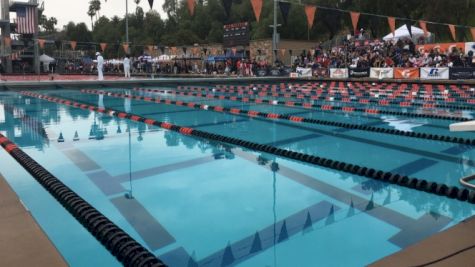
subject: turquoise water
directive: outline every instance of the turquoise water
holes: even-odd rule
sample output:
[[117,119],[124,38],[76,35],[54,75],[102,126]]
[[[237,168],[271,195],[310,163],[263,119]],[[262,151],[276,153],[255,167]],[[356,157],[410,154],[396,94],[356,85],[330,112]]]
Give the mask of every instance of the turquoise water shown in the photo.
[[[0,103],[0,132],[16,143],[27,153],[170,266],[360,266],[371,263],[456,224],[475,213],[473,205],[337,171],[309,165],[253,151],[183,135],[132,121],[107,116],[14,93],[2,93]],[[247,117],[170,105],[87,94],[71,90],[38,91],[38,93],[141,115],[145,117],[205,131],[378,169],[457,186],[459,177],[473,173],[473,147],[441,142],[311,124],[298,124],[288,121]],[[115,266],[120,264],[2,149],[1,171],[70,266]],[[471,135],[450,133],[447,129],[450,120],[418,119],[394,116],[369,116],[359,113],[325,112],[270,105],[214,100],[192,97],[137,92],[116,88],[107,91],[165,97],[191,102],[284,114],[297,114],[305,117],[464,137]],[[56,142],[61,132],[66,142]],[[134,199],[125,199],[125,193],[134,195]],[[80,141],[72,141],[76,131]],[[40,129],[44,129],[48,136],[43,136]]]

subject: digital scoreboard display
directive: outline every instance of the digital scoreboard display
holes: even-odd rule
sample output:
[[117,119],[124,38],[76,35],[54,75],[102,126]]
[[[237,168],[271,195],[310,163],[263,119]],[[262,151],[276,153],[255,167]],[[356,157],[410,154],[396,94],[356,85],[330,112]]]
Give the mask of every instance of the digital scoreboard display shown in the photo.
[[223,46],[225,47],[244,46],[248,46],[250,42],[249,23],[247,22],[240,22],[242,23],[237,23],[224,25],[223,38]]

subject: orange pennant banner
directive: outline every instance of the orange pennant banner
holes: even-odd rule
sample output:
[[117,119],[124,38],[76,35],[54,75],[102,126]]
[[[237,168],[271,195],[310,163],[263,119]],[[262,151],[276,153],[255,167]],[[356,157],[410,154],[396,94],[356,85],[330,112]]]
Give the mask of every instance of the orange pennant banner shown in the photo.
[[4,37],[4,40],[5,46],[9,47],[10,45],[11,47],[11,38],[9,37]]
[[359,21],[360,13],[358,12],[350,12],[350,14],[351,18],[354,31],[354,34],[356,34],[358,22]]
[[77,46],[77,41],[70,41],[70,45],[73,50],[75,50]]
[[125,53],[128,53],[129,49],[129,44],[123,44],[123,48]]
[[456,37],[456,32],[455,25],[449,24],[448,26],[452,36],[452,37],[455,42],[457,38]]
[[472,35],[473,40],[475,43],[475,28],[471,28],[470,30]]
[[104,52],[105,52],[106,49],[108,44],[106,43],[100,43],[101,51]]
[[312,28],[317,7],[312,5],[305,5],[305,12],[307,17],[308,27],[311,28]]
[[40,48],[43,49],[44,49],[46,40],[44,39],[38,39],[38,43]]
[[280,49],[281,55],[283,57],[285,57],[286,51],[286,49]]
[[154,46],[152,45],[148,45],[148,47],[147,47],[149,51],[149,52],[153,52],[154,50]]
[[388,23],[391,31],[394,37],[395,33],[395,18],[393,17],[388,17]]
[[259,22],[263,4],[263,0],[251,0],[251,2],[256,19],[257,22]]
[[194,16],[195,6],[196,5],[195,0],[187,0],[188,9],[191,16]]
[[419,21],[419,25],[420,27],[424,32],[424,36],[427,37],[428,37],[427,22],[425,21]]

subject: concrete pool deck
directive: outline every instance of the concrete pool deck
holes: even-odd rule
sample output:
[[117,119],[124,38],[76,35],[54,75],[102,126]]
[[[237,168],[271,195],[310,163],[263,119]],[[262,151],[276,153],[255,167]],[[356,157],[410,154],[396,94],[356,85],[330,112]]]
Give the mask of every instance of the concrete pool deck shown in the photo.
[[68,266],[65,261],[46,235],[35,221],[28,210],[26,210],[18,197],[0,173],[0,266],[42,266],[57,267]]
[[475,266],[475,216],[465,220],[453,227],[430,237],[418,243],[396,253],[377,261],[369,266],[371,267],[422,266],[468,266]]

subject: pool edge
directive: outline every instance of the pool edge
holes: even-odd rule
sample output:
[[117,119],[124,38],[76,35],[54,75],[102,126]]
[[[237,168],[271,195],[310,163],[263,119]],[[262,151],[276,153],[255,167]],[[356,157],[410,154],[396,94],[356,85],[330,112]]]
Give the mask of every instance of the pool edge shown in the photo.
[[68,266],[65,260],[54,245],[23,204],[18,196],[13,190],[0,172],[0,212],[2,216],[0,219],[0,235],[2,242],[0,253],[0,257],[4,266],[48,266],[52,267],[61,266]]

